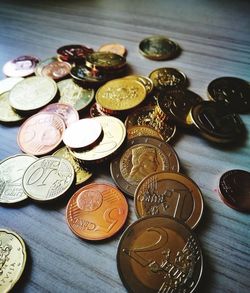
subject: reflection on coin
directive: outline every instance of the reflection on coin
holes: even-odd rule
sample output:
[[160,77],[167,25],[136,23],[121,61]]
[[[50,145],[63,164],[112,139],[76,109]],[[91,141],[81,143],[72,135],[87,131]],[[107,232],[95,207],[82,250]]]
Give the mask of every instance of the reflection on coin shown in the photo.
[[25,117],[23,117],[15,112],[9,103],[9,92],[4,92],[6,93],[0,94],[0,121],[5,122],[16,122],[21,120]]
[[50,57],[52,58],[48,58],[39,62],[36,66],[35,71],[35,75],[38,76],[43,76],[42,73],[43,68],[47,65],[51,64],[53,62],[58,61],[56,57]]
[[43,155],[48,153],[55,149],[59,145],[62,140],[62,136],[65,129],[65,125],[63,119],[59,115],[50,113],[43,112],[39,112],[38,114],[32,116],[23,123],[20,128],[18,133],[17,140],[18,144],[22,151],[29,154],[38,155]]
[[100,106],[96,103],[95,103],[91,106],[90,111],[90,117],[94,118],[94,117],[109,115],[111,114],[105,113],[103,112]]
[[69,161],[65,159],[52,156],[45,156],[37,160],[29,166],[24,174],[22,182],[25,191],[29,197],[35,200],[42,201],[48,201],[57,198],[65,193],[69,189],[72,184],[74,180],[74,171],[73,167]]
[[148,77],[140,75],[130,75],[123,78],[128,79],[133,79],[138,81],[141,82],[144,86],[146,90],[148,96],[152,91],[154,86],[152,80]]
[[194,291],[201,277],[203,266],[203,260],[202,253],[197,238],[187,226],[169,217],[157,216],[140,219],[129,226],[121,237],[117,252],[117,266],[120,277],[124,285],[129,292],[136,292],[153,293],[151,292],[166,293],[182,292],[190,293]]
[[109,52],[114,53],[121,56],[125,56],[126,54],[126,49],[123,45],[116,43],[111,43],[109,44],[105,44],[101,46],[98,50],[100,52]]
[[126,148],[124,152],[118,157],[113,160],[110,165],[111,176],[119,188],[124,192],[134,198],[134,193],[139,183],[148,175],[152,173],[160,171],[173,172],[179,172],[179,163],[178,158],[173,148],[169,145],[163,141],[156,138],[150,137],[137,137],[127,142]]
[[221,177],[219,183],[219,193],[224,203],[236,210],[250,213],[250,172],[242,170],[231,170],[224,173]]
[[27,199],[27,194],[24,192],[22,184],[22,178],[24,173],[31,163],[35,162],[37,159],[35,157],[23,154],[9,157],[4,160],[0,162],[0,203],[15,203]]
[[160,133],[158,132],[154,129],[150,127],[146,126],[133,126],[127,129],[127,137],[128,139],[132,139],[139,136],[147,136],[154,137],[159,139],[164,140]]
[[170,216],[184,222],[192,229],[197,225],[201,218],[203,210],[203,198],[200,190],[196,183],[186,176],[180,173],[156,172],[149,175],[142,180],[137,187],[135,193],[135,210],[138,217],[143,217],[149,215],[153,216],[158,215]]
[[84,239],[91,240],[100,240],[108,238],[112,236],[119,231],[124,224],[126,220],[128,212],[128,205],[124,196],[119,190],[110,184],[100,183],[92,183],[81,188],[74,194],[68,203],[66,212],[66,216],[68,224],[73,233]]
[[20,278],[24,270],[26,262],[27,256],[26,251],[25,244],[22,238],[17,234],[11,231],[0,228],[0,291],[3,293],[9,292]]
[[55,82],[51,78],[34,76],[35,77],[30,77],[25,79],[14,86],[10,92],[9,98],[10,104],[13,108],[17,110],[24,111],[36,110],[46,105],[53,100],[57,92],[57,86]]
[[11,78],[7,78],[0,80],[0,94],[4,93],[11,90],[16,84],[23,80],[23,78],[21,77],[9,77]]
[[93,69],[108,71],[120,69],[126,65],[126,58],[116,54],[109,52],[95,52],[91,54],[89,54],[86,58],[86,67]]
[[91,48],[85,47],[87,46],[76,44],[72,44],[74,45],[68,45],[60,47],[57,51],[59,61],[65,61],[71,63],[80,62],[84,62],[85,59],[87,55],[93,52],[93,49]]
[[76,185],[78,185],[88,180],[92,175],[92,173],[85,167],[81,164],[80,164],[78,160],[74,159],[74,158],[70,152],[68,151],[67,147],[62,147],[64,148],[61,148],[52,154],[55,156],[55,157],[67,159],[72,165],[75,171],[76,177]]
[[62,61],[53,61],[55,62],[51,62],[51,63],[44,66],[41,71],[41,76],[49,77],[57,81],[69,75],[71,69],[71,65],[69,63]]

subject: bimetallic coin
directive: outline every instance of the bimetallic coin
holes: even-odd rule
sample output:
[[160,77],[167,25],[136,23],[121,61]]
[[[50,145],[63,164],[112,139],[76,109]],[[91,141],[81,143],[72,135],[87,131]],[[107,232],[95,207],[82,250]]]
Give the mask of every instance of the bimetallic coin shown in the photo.
[[244,80],[238,78],[232,77],[222,77],[214,80],[208,85],[208,95],[210,99],[214,101],[218,101],[226,103],[234,113],[245,113],[250,111],[250,87],[249,83]]
[[120,277],[124,285],[129,292],[136,292],[151,293],[155,292],[162,293],[190,293],[194,291],[202,275],[203,263],[203,258],[199,243],[195,235],[187,226],[180,222],[168,217],[158,216],[141,218],[129,226],[123,234],[120,240],[117,251],[117,266]]
[[26,251],[25,244],[22,238],[17,234],[12,231],[7,230],[0,228],[0,289],[1,293],[6,293],[10,291],[14,286],[20,278],[24,270],[26,262],[27,256]]
[[141,83],[137,81],[132,79],[128,79],[120,78],[121,79],[116,79],[108,82],[98,89],[96,93],[96,102],[102,107],[106,109],[117,111],[126,110],[133,108],[140,104],[146,97],[146,89]]
[[149,78],[153,81],[154,87],[158,90],[163,90],[175,88],[182,88],[186,86],[187,80],[185,74],[174,68],[159,68],[150,73]]
[[57,86],[55,82],[51,78],[34,76],[36,77],[30,77],[25,79],[14,86],[10,92],[9,97],[10,105],[15,109],[21,111],[27,111],[36,110],[46,105],[53,100],[57,92]]
[[55,62],[51,62],[51,63],[44,66],[41,71],[41,76],[48,77],[49,77],[56,81],[64,78],[69,75],[71,70],[71,66],[69,63],[62,61],[53,61]]
[[9,61],[3,66],[3,72],[6,76],[11,77],[25,77],[30,75],[34,73],[35,69],[36,66],[39,61],[39,59],[33,56],[21,56],[17,58]]
[[65,193],[69,189],[72,184],[74,180],[74,169],[70,162],[64,158],[60,158],[52,156],[46,156],[37,160],[28,167],[23,176],[22,182],[24,190],[28,195],[31,198],[38,201],[47,201],[55,199],[59,197]]
[[96,142],[100,136],[102,132],[102,127],[100,123],[95,119],[91,118],[84,118],[86,119],[81,119],[78,121],[70,125],[65,131],[63,137],[63,141],[65,145],[73,149],[81,148],[85,148],[88,147]]
[[148,215],[155,216],[170,216],[181,221],[186,223],[191,229],[195,228],[199,222],[201,218],[203,210],[203,201],[202,194],[197,184],[188,177],[182,174],[162,171],[164,172],[156,172],[145,177],[136,188],[134,200],[135,204],[135,209],[137,217],[143,217]]
[[146,176],[152,173],[161,171],[170,172],[179,172],[179,161],[177,156],[173,148],[169,145],[163,141],[156,138],[150,137],[137,137],[133,139],[128,141],[126,147],[125,151],[118,157],[113,160],[110,165],[110,169],[111,175],[114,181],[119,188],[124,192],[133,198],[137,186]]
[[121,146],[125,139],[126,135],[126,129],[123,123],[120,119],[110,116],[102,116],[91,119],[95,119],[101,124],[103,131],[103,137],[100,143],[92,149],[88,151],[82,151],[84,152],[70,150],[70,151],[74,157],[87,163],[96,162],[106,160],[118,150]]
[[27,155],[21,154],[15,156],[9,157],[4,160],[0,162],[0,203],[14,203],[19,202],[26,199],[27,195],[24,190],[22,184],[22,178],[24,173],[31,163],[36,162],[37,158]]
[[9,92],[4,92],[6,93],[0,94],[0,121],[5,122],[15,122],[23,120],[24,118],[13,110],[9,103]]
[[50,113],[43,112],[39,112],[38,114],[32,116],[23,123],[20,128],[18,133],[17,140],[18,144],[22,151],[29,154],[38,155],[42,155],[47,154],[53,150],[61,143],[63,134],[65,129],[65,125],[63,119],[59,115]]
[[86,67],[93,69],[100,70],[108,71],[120,69],[126,65],[126,58],[116,54],[109,52],[95,52],[91,54],[89,54],[86,58]]
[[219,183],[219,194],[225,204],[234,209],[239,211],[246,212],[250,213],[250,172],[245,171],[235,169],[237,170],[231,170],[224,173],[221,177]]
[[127,137],[128,139],[132,139],[139,136],[145,136],[154,137],[159,139],[164,140],[160,133],[158,132],[154,129],[150,127],[146,126],[133,126],[127,129]]
[[121,56],[125,56],[126,54],[126,49],[123,45],[116,43],[112,43],[108,44],[105,44],[101,46],[98,50],[100,52],[110,52]]
[[126,220],[128,212],[128,204],[123,194],[116,188],[110,184],[100,183],[92,183],[81,188],[73,195],[67,205],[66,214],[67,222],[72,232],[83,239],[92,240],[100,240],[108,238],[112,236],[120,230],[124,224]]
[[154,86],[152,81],[149,77],[138,75],[130,75],[123,78],[129,79],[133,79],[138,81],[142,83],[144,86],[146,90],[148,96],[152,91]]
[[89,48],[85,46],[76,44],[77,45],[68,45],[60,47],[57,51],[59,61],[65,61],[71,63],[80,62],[84,62],[87,55],[94,52],[92,48]]
[[0,94],[10,91],[16,84],[23,80],[23,78],[21,77],[9,77],[11,78],[7,78],[0,80]]
[[68,150],[67,147],[62,147],[64,148],[61,148],[55,152],[54,151],[53,156],[66,159],[71,163],[75,171],[76,177],[76,185],[78,185],[88,180],[92,175],[92,173],[86,168],[88,167],[84,167],[82,163],[81,165],[80,162],[74,158]]
[[179,46],[174,42],[167,38],[163,36],[156,36],[158,35],[154,36],[148,37],[142,40],[139,45],[139,51],[144,57],[155,60],[167,60],[176,57],[180,50],[179,51]]
[[82,110],[88,106],[92,101],[94,97],[94,91],[93,89],[81,87],[74,82],[73,79],[67,79],[57,83],[58,88],[60,93],[60,97],[58,102],[61,103],[69,104],[72,106],[78,111]]

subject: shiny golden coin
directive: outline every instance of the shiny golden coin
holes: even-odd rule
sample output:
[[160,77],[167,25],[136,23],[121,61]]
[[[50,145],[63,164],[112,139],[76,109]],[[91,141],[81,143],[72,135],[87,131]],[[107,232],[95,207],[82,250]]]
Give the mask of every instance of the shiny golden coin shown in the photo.
[[57,83],[58,88],[60,93],[60,97],[58,102],[61,103],[69,104],[74,107],[77,111],[83,110],[85,108],[91,103],[94,98],[94,90],[89,88],[85,88],[81,87],[74,82],[73,79],[67,79]]
[[27,256],[26,251],[25,244],[22,238],[17,234],[11,231],[4,229],[0,228],[0,289],[1,293],[5,293],[9,292],[20,278],[24,270],[26,262]]
[[76,159],[74,158],[67,148],[68,147],[65,147],[61,148],[52,154],[54,155],[53,156],[66,159],[70,162],[73,167],[75,171],[76,177],[76,185],[78,185],[88,180],[92,175],[92,173],[85,167]]
[[11,90],[15,85],[24,79],[25,78],[19,77],[9,77],[11,78],[6,78],[2,80],[0,80],[0,94],[4,93]]
[[126,129],[122,121],[117,118],[110,116],[100,116],[91,119],[95,119],[101,124],[103,131],[103,137],[100,143],[92,149],[88,151],[78,152],[80,151],[74,151],[70,150],[70,151],[74,157],[85,162],[90,162],[101,161],[107,159],[117,151],[124,141],[126,136]]
[[59,197],[65,193],[69,189],[72,184],[74,180],[74,169],[70,162],[64,158],[60,158],[52,156],[46,156],[37,160],[29,166],[24,174],[22,181],[23,187],[28,196],[33,199],[39,201],[47,201],[55,199]]
[[99,105],[105,109],[122,111],[120,110],[127,110],[135,107],[141,103],[145,99],[146,95],[146,90],[144,86],[139,82],[135,80],[131,79],[126,79],[116,79],[108,82],[98,89],[96,96],[96,100]]
[[5,122],[14,122],[21,121],[24,117],[16,113],[10,105],[9,102],[9,92],[4,92],[6,93],[0,94],[0,121]]
[[100,52],[110,52],[121,56],[125,56],[126,54],[126,49],[123,45],[116,43],[112,43],[108,44],[105,44],[101,46],[98,50]]
[[123,78],[128,79],[133,79],[138,81],[141,82],[144,86],[146,90],[148,96],[152,91],[154,86],[152,80],[148,77],[140,75],[130,75]]
[[146,126],[133,126],[127,129],[127,137],[128,139],[132,139],[139,136],[147,136],[154,137],[159,139],[164,140],[161,134],[154,129],[150,127]]
[[136,188],[134,200],[135,204],[135,209],[137,217],[154,216],[161,216],[159,215],[170,216],[184,222],[192,229],[197,226],[201,218],[203,211],[203,201],[202,194],[197,184],[188,177],[180,173],[156,172],[149,175],[142,180]]
[[189,293],[194,292],[201,277],[203,268],[203,259],[201,249],[198,241],[195,235],[187,226],[180,222],[168,217],[153,216],[140,219],[129,226],[121,237],[117,251],[117,265],[119,274],[122,281],[128,292],[159,293]]
[[24,173],[31,163],[36,162],[37,158],[29,155],[21,154],[15,156],[9,157],[4,160],[0,162],[0,203],[14,203],[19,202],[24,200],[28,197],[23,188],[22,183],[22,178]]
[[25,79],[14,86],[10,92],[9,97],[10,105],[15,109],[21,111],[27,111],[36,110],[46,105],[53,100],[57,92],[57,86],[55,82],[51,78],[34,76],[35,77],[30,77]]
[[123,57],[119,55],[109,52],[95,52],[86,56],[86,67],[93,69],[99,70],[110,71],[120,69],[126,65],[126,58]]

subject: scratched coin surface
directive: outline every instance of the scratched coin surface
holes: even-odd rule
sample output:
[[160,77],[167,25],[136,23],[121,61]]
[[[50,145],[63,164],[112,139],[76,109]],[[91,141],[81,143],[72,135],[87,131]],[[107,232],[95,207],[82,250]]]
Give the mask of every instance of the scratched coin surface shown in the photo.
[[9,92],[5,92],[5,93],[0,94],[0,121],[5,122],[15,122],[20,121],[24,119],[24,117],[15,112],[9,103]]
[[24,200],[28,197],[23,188],[22,183],[22,178],[24,173],[31,163],[36,162],[37,158],[32,156],[23,154],[12,156],[5,159],[0,162],[0,203],[15,203]]
[[67,222],[72,232],[83,239],[92,240],[102,240],[111,237],[121,229],[125,222],[128,214],[128,204],[123,194],[116,188],[110,184],[102,183],[93,183],[83,187],[74,193],[74,194],[69,201],[67,206],[66,213]]
[[25,244],[22,238],[17,234],[15,232],[0,228],[0,289],[1,293],[6,293],[10,291],[14,286],[20,278],[24,270],[26,262],[27,257]]
[[127,137],[128,139],[132,139],[139,136],[147,136],[154,137],[159,139],[164,140],[162,136],[159,132],[152,128],[147,126],[133,126],[127,129]]
[[201,277],[203,268],[203,261],[202,252],[198,241],[194,233],[184,224],[170,217],[156,216],[139,219],[128,227],[123,234],[120,240],[117,251],[117,266],[120,277],[124,285],[129,292],[160,293],[189,293],[194,291]]
[[52,156],[46,156],[41,158],[40,158],[30,165],[24,173],[22,181],[23,187],[28,196],[33,199],[39,201],[47,201],[55,199],[59,197],[65,193],[69,189],[72,184],[74,180],[74,169],[70,162],[64,158],[60,158]]
[[57,92],[57,86],[55,82],[51,78],[34,76],[35,77],[29,77],[18,83],[11,89],[9,96],[10,105],[16,110],[25,111],[36,110],[46,105],[53,100]]
[[146,176],[152,173],[160,171],[173,172],[179,172],[179,161],[177,155],[174,150],[170,145],[163,141],[156,138],[150,137],[136,137],[131,140],[127,141],[126,147],[123,153],[112,161],[110,165],[111,176],[118,187],[124,192],[133,198],[137,186]]
[[126,54],[126,49],[122,44],[116,43],[108,43],[110,44],[105,44],[101,46],[98,50],[100,52],[109,52],[114,53],[121,56],[125,56]]
[[28,118],[20,127],[17,137],[18,144],[22,151],[29,154],[38,155],[43,155],[48,153],[55,149],[61,142],[62,138],[65,128],[65,124],[63,120],[60,116],[56,114],[43,112],[40,112]]
[[23,78],[21,77],[9,77],[11,78],[7,78],[0,80],[0,94],[4,93],[11,90],[16,84],[23,80]]
[[221,177],[219,181],[219,194],[224,203],[236,210],[250,213],[250,172],[234,169],[236,170],[230,170],[224,173]]
[[136,188],[134,200],[135,206],[135,211],[138,218],[143,217],[148,215],[152,216],[159,215],[170,216],[183,222],[184,222],[192,229],[197,226],[201,218],[203,211],[203,201],[202,194],[197,184],[188,177],[180,173],[168,172],[162,171],[164,172],[156,172],[145,177]]

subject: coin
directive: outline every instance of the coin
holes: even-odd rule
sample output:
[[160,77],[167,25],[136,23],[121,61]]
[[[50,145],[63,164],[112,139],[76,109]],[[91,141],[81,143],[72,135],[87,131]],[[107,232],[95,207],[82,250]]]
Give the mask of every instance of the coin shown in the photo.
[[91,119],[95,119],[101,124],[103,131],[103,137],[100,143],[92,149],[87,151],[75,151],[70,150],[73,156],[87,163],[102,161],[109,159],[112,154],[113,156],[121,146],[126,136],[126,129],[123,123],[120,119],[110,116],[102,116]]
[[50,57],[52,58],[48,58],[39,62],[36,66],[35,71],[35,75],[37,76],[41,76],[39,77],[43,76],[42,73],[43,68],[48,65],[56,61],[57,61],[59,60],[55,57]]
[[22,151],[29,154],[38,155],[43,155],[48,153],[55,149],[59,145],[62,140],[62,136],[65,129],[65,125],[63,119],[59,115],[50,113],[43,112],[39,112],[38,114],[32,116],[25,121],[21,126],[18,133],[17,140],[18,144]]
[[4,92],[6,93],[0,94],[0,121],[5,122],[15,122],[20,121],[25,118],[23,117],[14,111],[12,107],[10,106],[9,101],[9,92]]
[[14,86],[10,92],[9,97],[10,105],[15,109],[21,111],[27,111],[36,110],[46,105],[53,100],[57,92],[57,86],[55,82],[51,78],[34,76],[36,77],[30,77],[25,79]]
[[202,136],[209,140],[213,142],[220,143],[227,143],[235,141],[239,139],[244,134],[245,130],[243,123],[238,114],[232,114],[230,110],[222,103],[218,102],[204,101],[193,107],[189,113],[189,119],[199,131]]
[[68,150],[67,147],[63,147],[53,153],[53,156],[66,159],[70,162],[74,169],[76,176],[76,185],[78,185],[88,180],[92,175],[92,173],[77,160],[75,159],[74,158]]
[[96,142],[100,136],[102,132],[102,127],[100,123],[95,119],[91,118],[84,118],[86,119],[81,119],[78,121],[70,125],[65,131],[63,137],[63,141],[65,144],[67,146],[74,149],[80,148],[84,148],[88,147]]
[[22,182],[24,190],[28,195],[31,198],[38,201],[49,201],[57,198],[64,194],[68,190],[72,184],[74,180],[74,171],[73,167],[69,161],[65,159],[52,156],[46,156],[38,159],[28,167],[23,176]]
[[94,118],[95,117],[106,115],[110,115],[108,113],[104,113],[101,109],[101,107],[96,103],[95,103],[91,106],[90,111],[90,117]]
[[14,203],[19,202],[26,199],[27,195],[24,191],[22,185],[22,179],[23,175],[27,168],[30,164],[37,160],[35,157],[23,154],[12,156],[5,159],[0,162],[0,203]]
[[89,54],[86,58],[86,67],[91,68],[98,70],[110,71],[120,69],[126,65],[126,58],[116,54],[109,52],[95,52],[91,54]]
[[108,82],[98,89],[96,93],[96,102],[102,107],[106,109],[117,111],[126,110],[133,108],[140,104],[146,97],[146,90],[144,86],[139,82],[135,80],[129,79],[119,78],[121,79],[116,79]]
[[92,183],[81,188],[72,196],[67,205],[66,214],[67,222],[72,232],[83,239],[92,240],[100,240],[108,238],[112,236],[120,230],[124,224],[126,220],[128,212],[128,204],[123,194],[116,188],[110,184],[102,183]]
[[21,56],[7,62],[3,67],[3,72],[6,76],[11,77],[25,77],[30,75],[33,74],[36,66],[39,61],[39,59],[33,56],[28,56],[24,55],[26,56]]
[[70,73],[71,69],[71,65],[69,63],[62,61],[53,61],[55,62],[51,62],[51,63],[44,66],[41,71],[41,76],[48,77],[52,78],[52,79],[56,80],[56,81],[66,77]]
[[164,90],[177,87],[182,88],[186,86],[187,80],[185,74],[174,68],[167,68],[163,67],[165,68],[159,68],[155,70],[150,73],[149,78],[153,81],[154,87],[158,90]]
[[50,104],[40,111],[43,111],[41,112],[55,113],[62,117],[63,121],[64,120],[66,127],[68,127],[73,123],[79,120],[79,115],[77,111],[72,106],[68,104],[58,103],[52,103],[54,104]]
[[244,80],[238,78],[232,77],[221,77],[212,81],[208,86],[208,95],[211,100],[216,101],[220,101],[226,103],[234,113],[245,113],[250,111],[250,85]]
[[132,139],[139,136],[147,136],[154,137],[159,139],[164,140],[160,133],[158,132],[154,129],[150,127],[146,126],[133,126],[127,129],[127,137],[128,139]]
[[108,43],[110,44],[105,44],[101,46],[98,50],[100,52],[109,52],[114,53],[121,56],[125,56],[126,54],[126,49],[123,45],[116,43]]
[[7,230],[0,227],[0,288],[2,293],[6,293],[10,291],[14,286],[20,278],[24,270],[26,262],[27,256],[26,251],[25,244],[22,238],[17,234],[12,231]]
[[139,51],[144,57],[155,60],[166,60],[174,58],[179,52],[179,46],[174,42],[167,38],[163,36],[155,35],[156,36],[151,36],[144,39],[140,42],[139,47]]
[[148,96],[152,91],[154,86],[152,80],[148,77],[140,75],[130,75],[125,77],[127,80],[127,78],[130,79],[134,79],[142,83],[144,86],[146,90]]
[[250,172],[245,171],[235,169],[237,170],[231,170],[224,173],[221,177],[219,181],[219,194],[225,204],[234,209],[245,212],[250,212]]
[[4,93],[11,90],[17,83],[23,80],[23,78],[21,77],[9,77],[11,78],[7,78],[0,80],[0,94]]
[[60,47],[57,51],[59,61],[65,61],[71,63],[80,62],[84,62],[85,59],[87,55],[93,52],[93,49],[85,46],[83,45],[76,44],[72,45],[68,45]]
[[150,174],[140,182],[136,189],[134,199],[135,205],[135,209],[137,217],[143,217],[148,215],[155,216],[170,216],[181,221],[186,223],[191,229],[195,228],[199,222],[201,218],[203,210],[203,201],[202,194],[197,184],[188,177],[179,173],[161,171]]
[[75,108],[78,111],[82,110],[88,106],[92,101],[94,97],[94,90],[89,88],[85,88],[81,87],[74,82],[73,79],[67,79],[57,83],[58,88],[60,93],[60,97],[58,102],[61,103],[69,104]]
[[154,292],[163,293],[167,293],[182,292],[189,293],[194,291],[202,275],[203,263],[202,253],[197,239],[194,233],[184,224],[168,217],[158,216],[141,218],[130,225],[123,234],[120,240],[117,251],[117,268],[121,279],[128,292],[139,292],[150,293]]
[[137,137],[133,139],[128,141],[125,149],[123,153],[112,161],[110,165],[110,169],[111,175],[114,181],[119,188],[124,192],[133,198],[137,186],[146,176],[152,173],[160,171],[173,172],[179,172],[179,161],[177,156],[173,148],[169,145],[163,141],[156,138],[150,137]]

